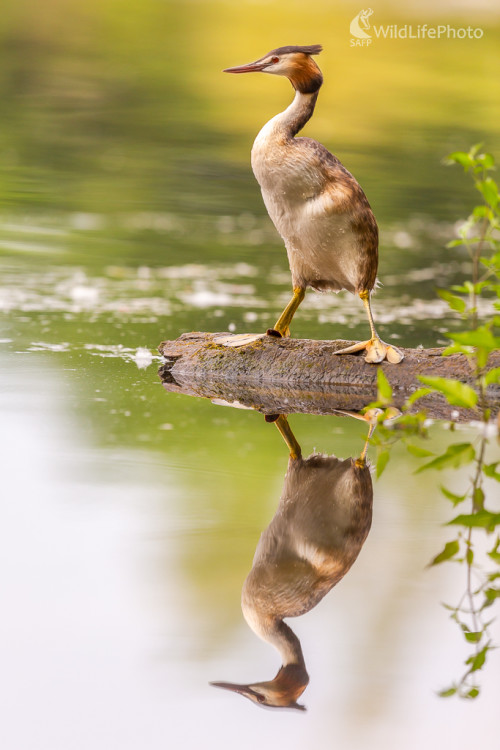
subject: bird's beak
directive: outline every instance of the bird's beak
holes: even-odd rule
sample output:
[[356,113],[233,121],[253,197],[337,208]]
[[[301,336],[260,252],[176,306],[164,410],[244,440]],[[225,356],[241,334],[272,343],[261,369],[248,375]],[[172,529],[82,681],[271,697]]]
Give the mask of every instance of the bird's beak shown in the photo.
[[305,711],[305,706],[295,702],[291,696],[289,700],[279,700],[279,696],[271,697],[267,697],[262,693],[257,691],[254,687],[259,687],[259,685],[254,686],[222,682],[210,682],[210,685],[216,687],[231,691],[241,695],[249,699],[255,704],[265,708],[294,709]]
[[260,696],[255,691],[251,689],[249,685],[237,684],[225,682],[210,682],[210,685],[216,687],[232,691],[250,698],[257,702]]
[[265,63],[260,61],[256,61],[245,65],[224,69],[223,72],[234,73],[241,73],[258,72],[263,70],[269,63]]

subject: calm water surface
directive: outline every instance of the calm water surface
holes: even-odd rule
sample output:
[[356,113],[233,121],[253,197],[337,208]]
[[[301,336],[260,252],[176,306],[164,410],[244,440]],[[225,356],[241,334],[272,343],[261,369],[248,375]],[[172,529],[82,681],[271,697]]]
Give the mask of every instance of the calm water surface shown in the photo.
[[[443,701],[435,692],[459,675],[467,650],[439,602],[457,600],[465,585],[460,567],[425,568],[446,541],[449,512],[430,475],[413,476],[419,461],[399,447],[374,489],[372,529],[351,571],[316,608],[291,623],[301,642],[311,682],[300,699],[308,712],[261,711],[239,696],[209,687],[210,680],[249,683],[273,677],[280,665],[278,653],[255,637],[243,619],[239,597],[260,536],[277,509],[289,457],[278,431],[259,414],[166,392],[158,376],[157,343],[189,330],[259,331],[271,325],[288,299],[290,283],[285,254],[267,218],[250,171],[248,153],[255,131],[290,98],[284,81],[225,80],[219,69],[254,58],[301,35],[324,44],[325,92],[309,133],[336,150],[366,189],[380,223],[383,249],[375,308],[381,334],[407,346],[442,344],[445,331],[461,325],[436,298],[435,289],[468,276],[467,257],[444,247],[473,200],[465,178],[439,163],[446,153],[482,139],[495,151],[498,116],[498,21],[487,13],[483,46],[381,43],[367,55],[354,57],[343,34],[358,6],[336,9],[318,2],[316,13],[304,20],[300,7],[249,3],[127,4],[125,11],[110,0],[80,4],[44,3],[8,3],[2,35],[6,51],[1,87],[6,109],[2,135],[4,212],[0,232],[0,440],[4,466],[0,526],[2,747],[18,750],[262,747],[412,748],[482,744],[496,732],[500,661],[493,652],[478,702]],[[361,306],[352,296],[308,294],[294,322],[293,335],[320,338],[360,338],[366,329]],[[314,451],[349,459],[360,454],[368,430],[361,422],[346,417],[291,415],[289,420],[306,457]],[[432,426],[430,448],[445,448],[450,435],[440,424]],[[376,10],[386,23],[405,15],[388,5]],[[444,477],[459,490],[467,471]],[[465,440],[476,433],[468,426],[459,433]]]

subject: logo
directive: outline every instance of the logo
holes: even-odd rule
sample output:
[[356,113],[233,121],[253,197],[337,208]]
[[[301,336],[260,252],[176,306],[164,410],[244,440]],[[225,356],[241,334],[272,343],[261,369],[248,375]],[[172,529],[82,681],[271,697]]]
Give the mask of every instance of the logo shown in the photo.
[[359,12],[352,20],[350,24],[351,37],[350,42],[351,47],[370,46],[374,39],[409,40],[427,39],[431,40],[450,39],[482,39],[485,30],[479,27],[454,27],[449,24],[436,26],[430,26],[426,23],[415,26],[408,24],[401,26],[396,24],[371,26],[369,18],[374,12],[370,7]]
[[372,36],[366,32],[370,29],[369,17],[375,12],[370,8],[360,11],[351,22],[350,27],[351,36],[361,39],[367,39]]

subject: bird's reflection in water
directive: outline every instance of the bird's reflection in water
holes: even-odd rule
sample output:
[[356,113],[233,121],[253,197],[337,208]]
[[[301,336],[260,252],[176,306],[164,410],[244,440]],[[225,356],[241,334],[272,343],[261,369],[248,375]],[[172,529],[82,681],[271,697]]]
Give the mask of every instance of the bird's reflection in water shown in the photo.
[[281,415],[274,420],[289,449],[290,457],[279,506],[270,524],[262,534],[256,550],[252,568],[244,584],[242,594],[242,608],[247,623],[258,636],[275,647],[280,653],[282,665],[274,679],[250,684],[215,682],[211,684],[241,694],[259,705],[270,707],[304,709],[297,701],[309,682],[300,641],[283,619],[301,615],[312,609],[349,570],[358,556],[371,527],[373,491],[370,470],[366,463],[367,444],[376,423],[376,409],[363,416],[369,424],[369,433],[360,457],[343,459],[315,453],[308,458],[302,458],[300,447],[285,416]]

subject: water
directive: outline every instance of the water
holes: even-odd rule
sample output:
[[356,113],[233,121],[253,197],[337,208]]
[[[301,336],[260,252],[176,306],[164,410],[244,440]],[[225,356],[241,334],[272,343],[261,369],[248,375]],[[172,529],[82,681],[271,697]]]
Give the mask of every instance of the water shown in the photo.
[[[419,747],[430,737],[462,747],[488,739],[495,728],[499,662],[495,651],[481,681],[484,695],[473,705],[441,700],[434,693],[460,674],[466,644],[438,603],[458,599],[465,584],[460,566],[425,567],[447,540],[450,514],[430,475],[413,476],[420,462],[398,446],[383,477],[374,483],[373,528],[351,571],[315,609],[291,623],[301,641],[311,682],[301,699],[308,713],[259,711],[243,698],[209,687],[209,681],[248,682],[271,678],[280,666],[278,654],[252,634],[241,614],[240,595],[260,534],[274,516],[289,458],[277,430],[260,415],[164,391],[159,376],[158,343],[188,330],[259,331],[272,324],[288,299],[290,283],[285,254],[267,218],[249,168],[249,147],[260,125],[289,100],[284,81],[223,77],[218,71],[303,35],[326,46],[320,61],[327,81],[309,132],[335,150],[364,186],[380,223],[383,248],[375,310],[382,334],[408,346],[441,344],[446,330],[461,325],[435,296],[435,286],[453,283],[469,274],[466,255],[443,248],[474,199],[465,177],[439,163],[446,153],[483,139],[494,152],[498,118],[497,73],[498,19],[492,12],[480,21],[488,31],[480,44],[381,42],[370,50],[349,50],[344,30],[357,8],[336,9],[322,3],[305,19],[299,6],[210,3],[63,3],[53,0],[42,5],[8,2],[3,19],[3,219],[0,231],[0,394],[3,488],[1,507],[2,675],[2,746],[15,749],[190,747],[274,746]],[[360,303],[350,297],[309,293],[297,315],[292,334],[316,338],[361,337],[367,329]],[[352,418],[296,414],[289,420],[306,456],[315,451],[346,458],[360,455],[367,427]],[[431,431],[431,447],[445,447],[450,435],[438,424]],[[405,13],[388,5],[375,11],[401,23]],[[448,477],[457,490],[466,481],[467,470]],[[466,426],[463,439],[477,434]]]

